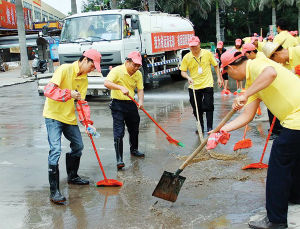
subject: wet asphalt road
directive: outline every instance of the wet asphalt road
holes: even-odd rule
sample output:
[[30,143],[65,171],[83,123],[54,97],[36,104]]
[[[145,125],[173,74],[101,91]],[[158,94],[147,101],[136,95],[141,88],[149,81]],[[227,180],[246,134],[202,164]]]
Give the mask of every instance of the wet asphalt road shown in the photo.
[[[156,89],[146,90],[145,95],[145,108],[166,130],[174,138],[184,143],[185,148],[170,145],[163,134],[141,110],[140,113],[141,118],[140,131],[140,150],[146,153],[145,159],[131,157],[129,153],[128,134],[124,137],[124,161],[126,166],[124,170],[117,172],[115,164],[115,154],[113,145],[112,118],[108,107],[109,99],[90,99],[91,115],[96,127],[101,134],[100,138],[94,139],[108,178],[117,179],[125,183],[122,188],[97,188],[93,185],[103,178],[89,139],[81,127],[85,147],[80,166],[79,175],[91,180],[90,186],[82,187],[67,184],[67,176],[65,170],[65,154],[69,149],[69,142],[63,138],[62,143],[63,152],[60,159],[60,190],[67,197],[68,203],[64,206],[53,205],[49,200],[49,189],[47,169],[47,158],[49,149],[44,121],[42,114],[44,98],[38,95],[35,82],[2,88],[0,90],[1,109],[0,114],[0,221],[0,228],[140,228],[247,228],[248,218],[259,209],[264,207],[265,199],[264,195],[266,170],[244,171],[240,168],[247,164],[259,161],[268,129],[268,122],[255,121],[250,124],[250,129],[247,135],[253,142],[253,148],[242,150],[240,156],[231,160],[218,160],[211,158],[190,165],[181,174],[187,177],[176,202],[172,203],[152,197],[152,193],[164,170],[174,172],[183,161],[178,158],[190,154],[199,144],[198,137],[195,133],[196,125],[188,99],[187,85],[185,81],[173,82],[168,78]],[[219,88],[215,94],[214,127],[230,109],[233,96],[221,97]],[[215,152],[231,155],[235,143],[242,138],[243,130],[234,131],[228,144],[216,147]],[[271,144],[269,144],[264,162],[267,162]]]

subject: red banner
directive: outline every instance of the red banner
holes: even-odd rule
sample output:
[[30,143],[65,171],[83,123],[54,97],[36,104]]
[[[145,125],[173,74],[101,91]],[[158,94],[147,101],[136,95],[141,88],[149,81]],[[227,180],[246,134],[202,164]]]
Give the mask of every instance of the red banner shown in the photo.
[[[14,4],[4,1],[3,0],[1,5],[0,3],[0,28],[13,29],[17,29],[17,22],[16,13],[15,4]],[[32,20],[31,16],[31,10],[26,8],[23,8],[24,17],[25,29],[31,29]]]
[[36,5],[41,6],[41,0],[33,0],[33,3],[38,4]]
[[153,33],[151,34],[152,46],[152,52],[155,53],[165,51],[177,50],[179,49],[188,48],[188,41],[190,37],[194,35],[194,31],[184,31],[182,32],[167,32]]

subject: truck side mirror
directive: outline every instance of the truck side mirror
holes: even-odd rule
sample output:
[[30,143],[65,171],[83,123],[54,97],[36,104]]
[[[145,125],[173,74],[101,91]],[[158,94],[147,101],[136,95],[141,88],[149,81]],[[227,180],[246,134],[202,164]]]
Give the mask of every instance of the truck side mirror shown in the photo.
[[139,24],[137,19],[132,19],[131,22],[131,27],[134,31],[135,30],[139,28]]

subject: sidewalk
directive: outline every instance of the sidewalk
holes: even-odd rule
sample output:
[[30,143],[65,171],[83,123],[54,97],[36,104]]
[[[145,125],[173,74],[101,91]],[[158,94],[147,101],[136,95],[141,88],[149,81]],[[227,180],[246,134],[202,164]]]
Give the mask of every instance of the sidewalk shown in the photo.
[[18,84],[22,84],[27,82],[31,82],[35,80],[35,77],[32,76],[32,77],[25,78],[21,77],[21,73],[20,75],[21,70],[20,66],[14,69],[10,70],[9,70],[5,72],[0,72],[0,88],[2,87],[14,85]]

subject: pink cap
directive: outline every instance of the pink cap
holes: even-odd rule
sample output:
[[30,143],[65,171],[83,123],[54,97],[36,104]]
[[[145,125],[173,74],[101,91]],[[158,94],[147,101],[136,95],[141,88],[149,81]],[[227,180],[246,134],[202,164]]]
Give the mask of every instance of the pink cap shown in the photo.
[[222,62],[221,68],[223,68],[227,66],[236,60],[243,56],[243,53],[240,54],[236,56],[235,55],[234,57],[235,53],[240,52],[235,49],[231,49],[227,51],[223,54],[222,53],[221,60],[221,64]]
[[294,35],[294,31],[289,31],[289,32],[293,37]]
[[298,30],[295,30],[294,33],[296,35],[298,35]]
[[142,65],[142,58],[140,52],[136,51],[132,51],[134,52],[130,52],[127,57],[128,58],[130,58],[134,63]]
[[254,33],[253,36],[258,36],[258,34],[256,33]]
[[242,44],[242,40],[240,39],[236,39],[235,41],[235,45],[241,45]]
[[100,71],[101,73],[100,61],[101,63],[101,57],[102,57],[100,53],[101,52],[96,51],[98,50],[92,49],[88,49],[90,50],[86,50],[83,54],[83,56],[87,57],[88,58],[93,60],[95,67],[99,73]]
[[252,51],[256,49],[256,47],[251,43],[246,43],[248,44],[244,44],[242,47],[242,51],[244,55],[247,51]]
[[273,35],[269,35],[268,38],[269,40],[273,40],[274,38],[274,36]]
[[217,48],[223,48],[223,42],[221,41],[220,40],[217,44]]
[[257,40],[258,40],[258,37],[251,37],[251,43],[252,43]]
[[188,41],[189,46],[196,46],[200,44],[200,40],[198,36],[192,36]]

